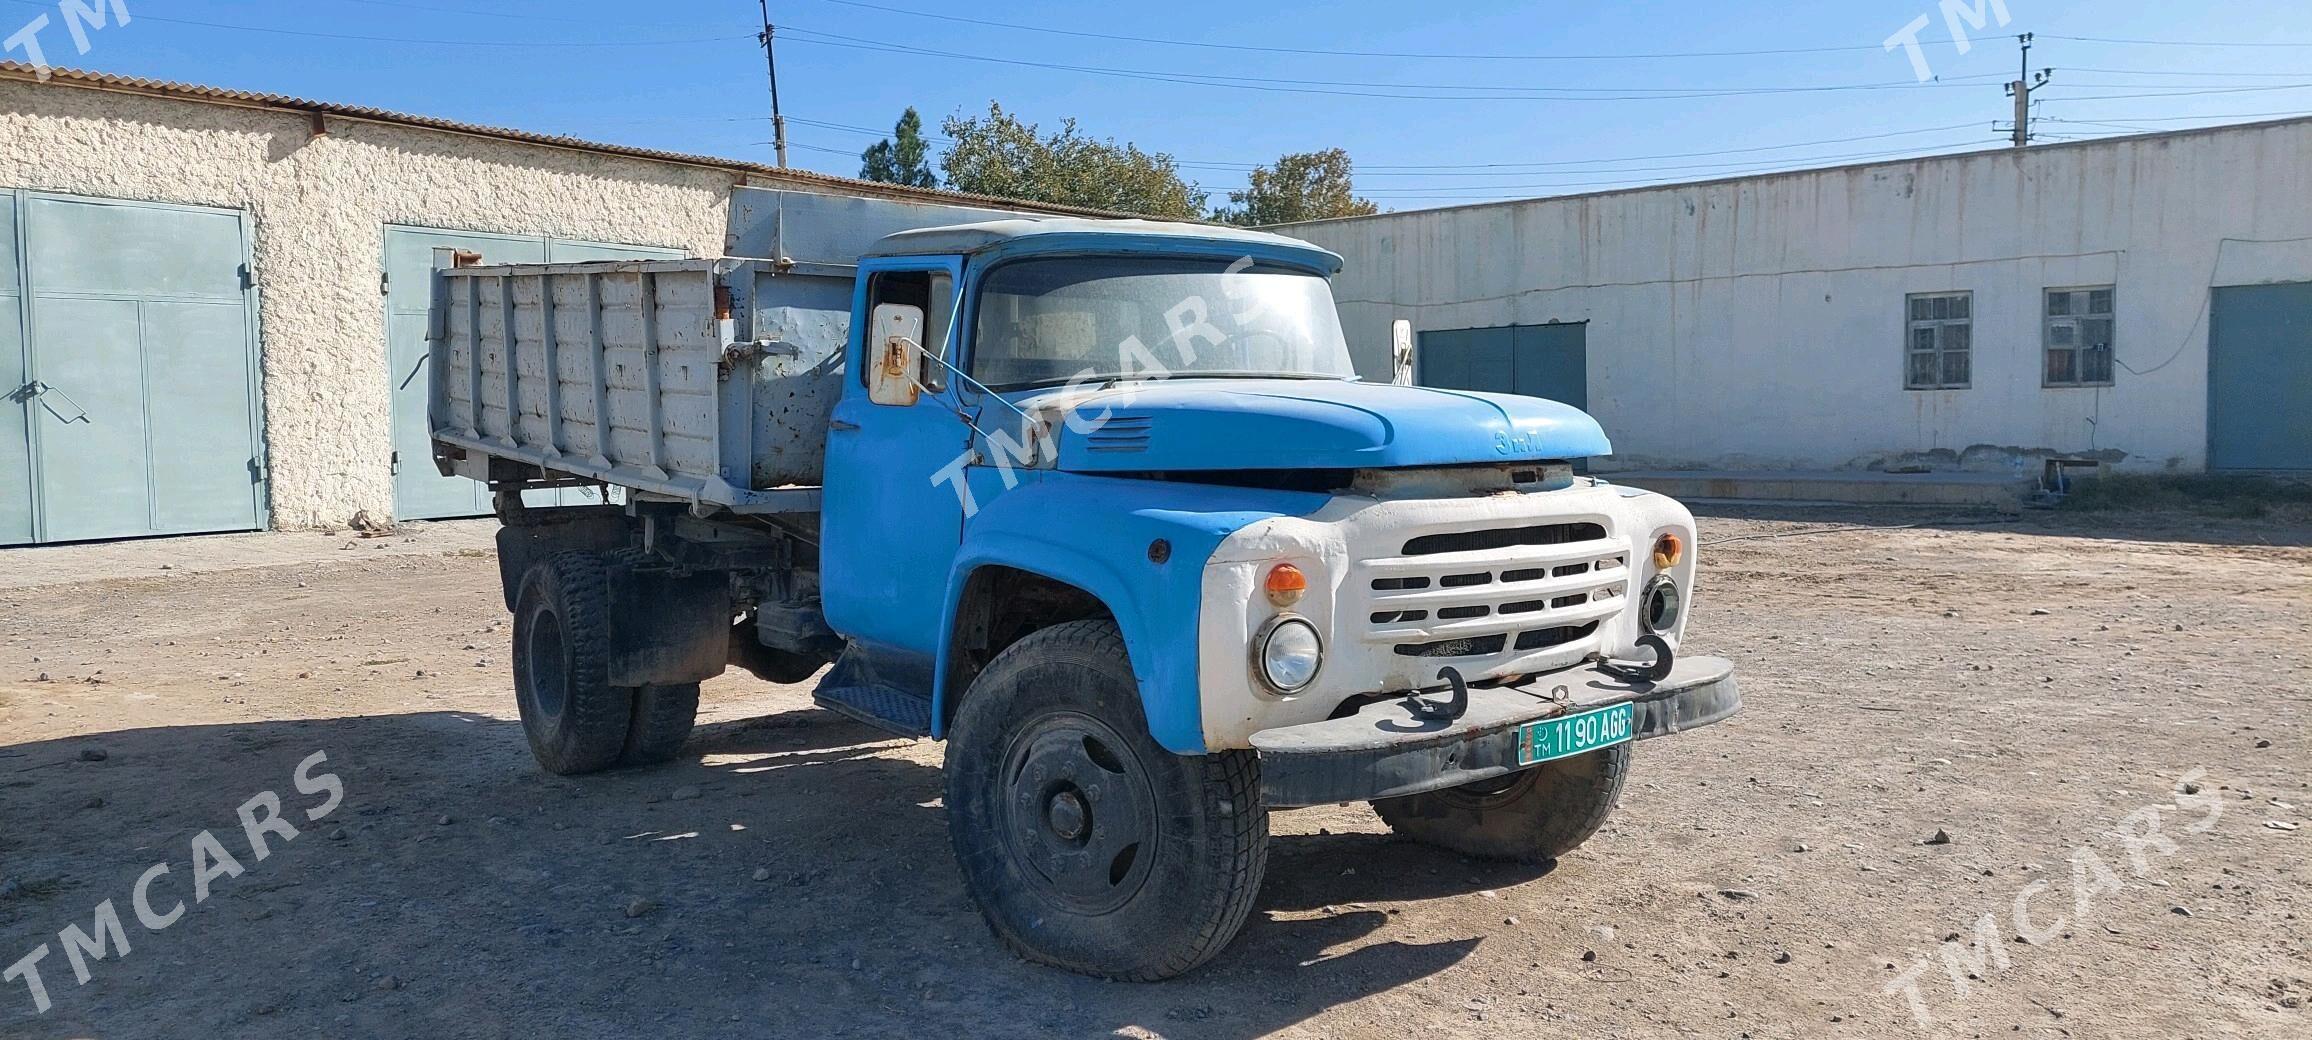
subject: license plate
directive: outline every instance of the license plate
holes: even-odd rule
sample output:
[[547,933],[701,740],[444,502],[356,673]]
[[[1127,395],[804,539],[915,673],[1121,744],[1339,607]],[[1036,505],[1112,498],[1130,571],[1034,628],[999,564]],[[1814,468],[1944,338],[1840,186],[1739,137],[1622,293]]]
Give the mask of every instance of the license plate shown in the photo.
[[1627,742],[1634,738],[1634,707],[1626,703],[1582,713],[1525,724],[1518,732],[1519,765],[1528,765],[1577,755]]

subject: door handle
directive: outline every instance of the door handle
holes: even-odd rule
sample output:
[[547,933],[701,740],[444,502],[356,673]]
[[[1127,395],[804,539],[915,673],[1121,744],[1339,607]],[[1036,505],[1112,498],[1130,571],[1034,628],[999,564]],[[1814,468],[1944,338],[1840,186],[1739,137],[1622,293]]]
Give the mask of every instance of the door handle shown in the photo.
[[[36,400],[62,423],[68,425],[76,422],[89,423],[87,411],[62,391],[39,380],[34,380],[15,391],[10,397],[28,404]],[[42,399],[51,392],[60,397],[77,413],[69,418]]]

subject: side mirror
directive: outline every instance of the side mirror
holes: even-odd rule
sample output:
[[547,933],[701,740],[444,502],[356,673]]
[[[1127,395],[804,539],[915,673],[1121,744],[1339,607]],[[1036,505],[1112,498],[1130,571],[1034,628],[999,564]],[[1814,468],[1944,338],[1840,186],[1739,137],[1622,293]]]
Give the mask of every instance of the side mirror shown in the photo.
[[1392,381],[1398,385],[1412,385],[1414,381],[1414,335],[1411,320],[1397,319],[1392,322]]
[[910,305],[886,303],[877,305],[872,312],[866,342],[867,381],[870,402],[887,406],[911,406],[919,400],[922,389],[920,378],[923,362],[922,336],[925,319],[924,309]]

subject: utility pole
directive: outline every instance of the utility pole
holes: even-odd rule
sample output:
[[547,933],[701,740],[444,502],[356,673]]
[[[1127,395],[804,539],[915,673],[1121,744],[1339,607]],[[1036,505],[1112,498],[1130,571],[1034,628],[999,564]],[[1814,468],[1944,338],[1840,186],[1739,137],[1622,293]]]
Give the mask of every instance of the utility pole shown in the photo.
[[780,168],[787,168],[787,146],[784,120],[780,107],[774,45],[775,29],[770,20],[766,0],[759,0],[763,27],[758,39],[765,51],[769,80],[776,161]]
[[2033,93],[2052,79],[2053,68],[2043,69],[2034,77],[2029,68],[2029,59],[2034,37],[2030,32],[2017,36],[2021,49],[2021,61],[2018,79],[2006,85],[2007,93],[2015,102],[2013,133],[2013,146],[2019,149],[2027,147],[2033,138],[2030,127],[2032,98]]

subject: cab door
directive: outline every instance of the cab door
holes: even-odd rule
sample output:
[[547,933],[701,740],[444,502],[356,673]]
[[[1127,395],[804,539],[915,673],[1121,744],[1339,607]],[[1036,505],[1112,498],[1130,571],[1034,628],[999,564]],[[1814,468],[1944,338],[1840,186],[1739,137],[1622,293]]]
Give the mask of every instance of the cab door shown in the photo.
[[878,305],[897,304],[922,308],[925,353],[952,360],[958,336],[954,327],[962,265],[957,258],[901,258],[863,263],[855,295],[843,390],[832,416],[827,440],[821,537],[822,609],[831,626],[877,658],[897,657],[926,669],[936,653],[947,577],[961,540],[964,507],[956,489],[971,442],[969,427],[959,418],[956,382],[939,361],[925,361],[923,391],[909,404],[876,404],[868,398],[870,316]]

